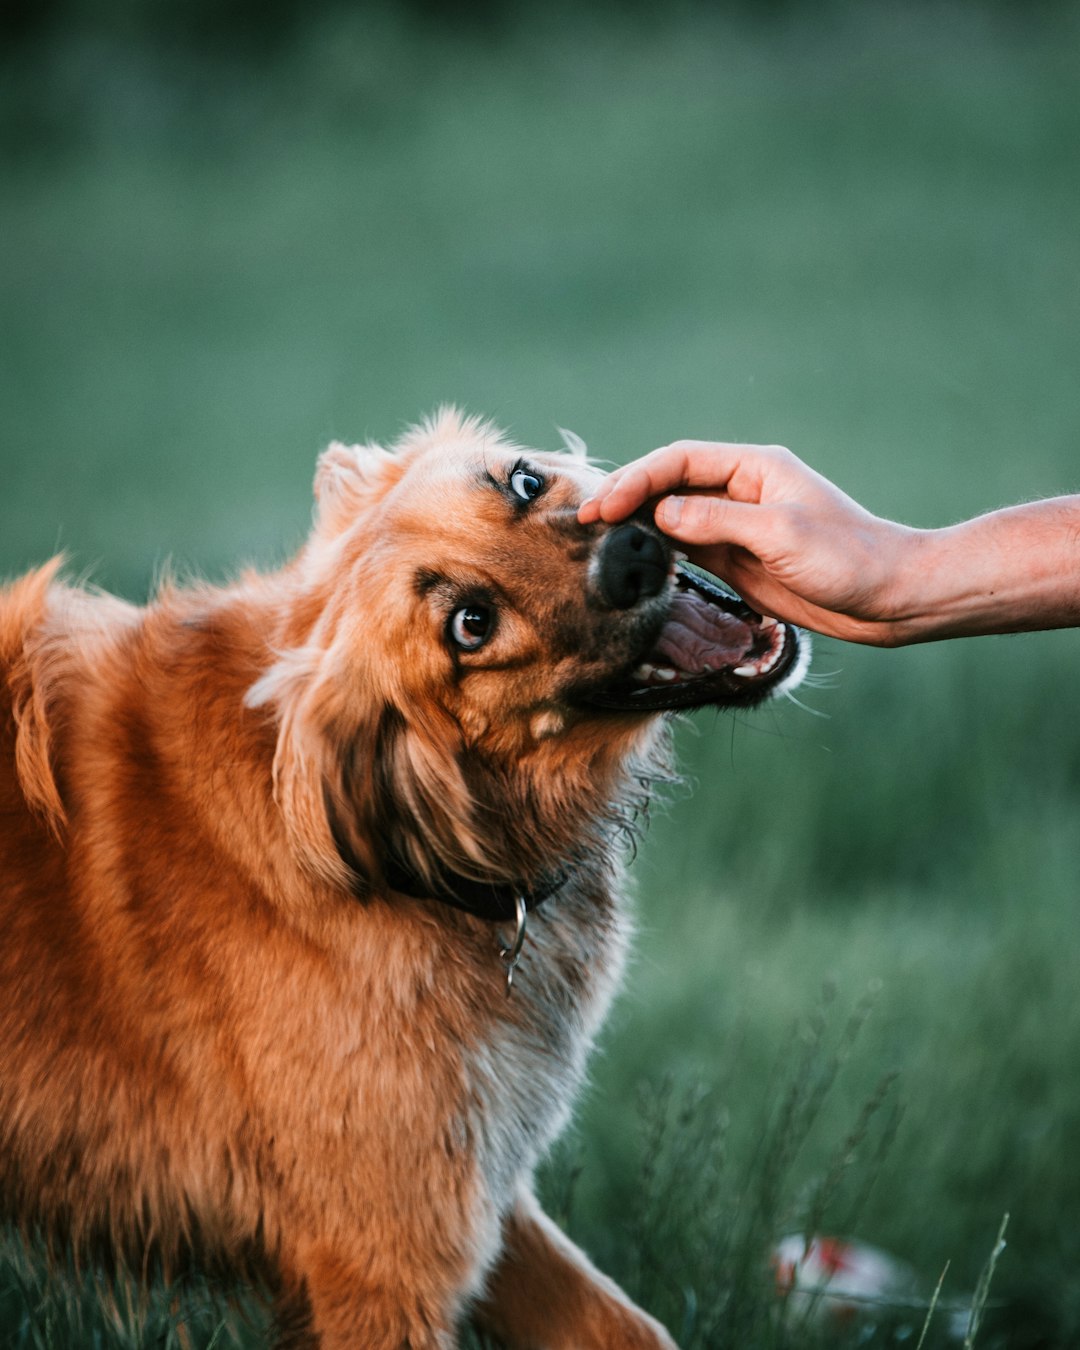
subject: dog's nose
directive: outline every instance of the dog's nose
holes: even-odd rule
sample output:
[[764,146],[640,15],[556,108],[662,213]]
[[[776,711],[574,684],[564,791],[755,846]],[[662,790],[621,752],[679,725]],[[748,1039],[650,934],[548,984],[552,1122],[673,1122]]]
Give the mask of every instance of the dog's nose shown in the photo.
[[613,609],[629,609],[642,600],[657,595],[665,585],[668,569],[668,558],[664,546],[656,536],[631,522],[612,529],[602,543],[598,560],[597,581],[603,602]]

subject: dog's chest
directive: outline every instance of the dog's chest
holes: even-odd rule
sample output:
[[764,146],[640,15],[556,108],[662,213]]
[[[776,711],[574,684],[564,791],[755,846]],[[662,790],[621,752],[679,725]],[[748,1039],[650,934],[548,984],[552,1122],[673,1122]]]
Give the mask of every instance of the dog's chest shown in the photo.
[[480,1170],[491,1199],[500,1209],[508,1203],[518,1180],[530,1171],[567,1121],[585,1072],[588,1053],[620,979],[628,942],[628,925],[616,904],[569,895],[530,916],[527,937],[510,993],[500,988],[488,1035],[467,1051],[464,1060],[470,1091],[470,1126],[479,1147]]

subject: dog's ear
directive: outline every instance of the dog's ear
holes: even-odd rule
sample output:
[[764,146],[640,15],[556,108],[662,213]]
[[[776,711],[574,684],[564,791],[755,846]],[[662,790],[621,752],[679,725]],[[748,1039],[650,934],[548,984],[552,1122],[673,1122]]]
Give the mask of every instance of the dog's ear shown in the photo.
[[485,876],[492,867],[476,826],[476,809],[461,767],[462,740],[456,724],[445,713],[430,710],[422,721],[409,722],[397,709],[386,703],[372,722],[350,730],[349,736],[334,745],[324,784],[324,797],[331,837],[340,858],[360,880],[377,889],[403,870],[416,882],[436,890],[447,875]]
[[325,707],[327,684],[319,678],[327,654],[323,648],[313,645],[286,650],[247,692],[244,702],[249,709],[273,708],[277,716],[277,739],[272,769],[274,799],[282,815],[293,850],[308,870],[337,886],[349,885],[349,873],[335,846],[327,816],[324,784],[328,764],[323,724],[330,710]]
[[[461,767],[461,737],[455,722],[440,710],[430,709],[422,721],[408,722],[392,703],[385,701],[361,712],[340,702],[345,682],[330,675],[331,654],[313,647],[286,652],[247,693],[248,707],[275,706],[280,721],[273,768],[274,794],[296,853],[309,870],[341,888],[366,889],[384,884],[390,855],[423,882],[433,883],[441,872],[484,873],[485,857],[474,821],[474,806]],[[352,687],[363,685],[363,672],[353,671]]]
[[330,536],[338,534],[352,522],[374,494],[383,491],[401,471],[395,456],[380,446],[369,444],[348,446],[340,442],[334,442],[319,456],[315,475],[316,527],[319,533]]

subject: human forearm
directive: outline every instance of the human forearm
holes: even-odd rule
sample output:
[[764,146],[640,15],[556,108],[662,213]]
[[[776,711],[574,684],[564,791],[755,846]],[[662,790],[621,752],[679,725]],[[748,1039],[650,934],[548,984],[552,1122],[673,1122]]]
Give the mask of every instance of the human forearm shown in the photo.
[[1080,496],[1068,496],[1002,509],[950,527],[912,532],[890,586],[879,641],[882,645],[899,645],[961,636],[1026,631],[1080,625]]

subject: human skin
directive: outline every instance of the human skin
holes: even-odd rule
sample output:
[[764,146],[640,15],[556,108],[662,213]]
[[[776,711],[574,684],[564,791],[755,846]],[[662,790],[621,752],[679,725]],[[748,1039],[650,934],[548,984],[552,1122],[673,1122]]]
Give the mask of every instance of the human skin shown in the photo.
[[663,447],[613,472],[578,512],[581,522],[615,522],[651,506],[657,526],[684,546],[690,560],[724,579],[758,610],[824,634],[863,644],[889,647],[954,637],[1066,627],[1080,624],[1080,494],[1007,507],[942,529],[917,529],[875,516],[784,447],[684,440]]

